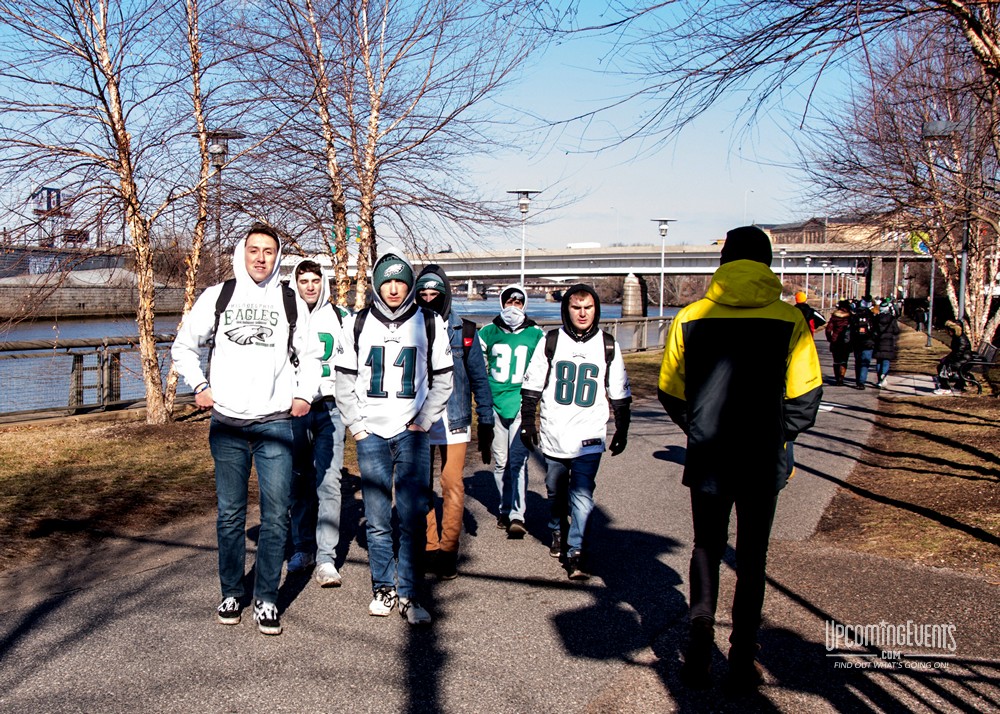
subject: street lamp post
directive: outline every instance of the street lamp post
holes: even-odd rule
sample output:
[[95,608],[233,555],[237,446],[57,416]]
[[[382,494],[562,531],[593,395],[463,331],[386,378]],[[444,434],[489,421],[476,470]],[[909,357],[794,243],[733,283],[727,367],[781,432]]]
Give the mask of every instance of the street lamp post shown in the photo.
[[827,269],[829,268],[830,264],[828,260],[821,261],[822,280],[821,297],[821,303],[820,308],[821,310],[825,309],[826,289],[826,279]]
[[970,185],[972,177],[972,170],[971,166],[975,141],[974,130],[975,126],[971,115],[967,121],[931,121],[923,123],[921,133],[922,139],[932,139],[951,138],[955,133],[962,132],[970,134],[967,144],[966,159],[966,164],[963,168],[964,179],[965,219],[964,217],[960,260],[958,306],[958,321],[964,323],[965,315],[965,302],[967,278],[967,267],[968,249],[971,227],[971,196]]
[[804,258],[805,266],[805,291],[808,300],[809,281],[810,273],[810,265],[812,261],[811,255]]
[[537,190],[511,190],[506,193],[516,195],[518,200],[518,206],[521,216],[521,247],[520,270],[520,285],[525,290],[525,266],[526,234],[525,230],[526,218],[531,200],[531,196],[541,192]]
[[675,219],[660,218],[651,220],[658,224],[658,229],[661,236],[661,258],[659,288],[659,315],[662,319],[664,312],[664,289],[665,267],[665,243],[668,232],[670,222],[674,222]]
[[784,293],[784,282],[785,260],[787,253],[786,249],[782,248],[779,253],[781,260],[781,265],[779,279],[782,285],[782,296]]
[[[221,278],[222,268],[222,248],[221,244],[222,222],[222,172],[228,157],[228,141],[245,138],[243,134],[235,130],[230,129],[206,130],[206,136],[208,143],[207,149],[212,166],[216,169],[216,186],[215,245],[216,275]],[[198,137],[198,133],[192,136]]]

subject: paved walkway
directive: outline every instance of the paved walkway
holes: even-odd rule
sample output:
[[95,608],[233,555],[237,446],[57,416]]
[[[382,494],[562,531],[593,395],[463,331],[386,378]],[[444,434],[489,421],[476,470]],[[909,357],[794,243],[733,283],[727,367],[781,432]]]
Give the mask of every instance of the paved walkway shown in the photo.
[[[691,536],[688,494],[680,482],[685,440],[653,400],[637,401],[628,451],[602,463],[594,513],[594,577],[586,583],[571,583],[547,550],[541,465],[533,463],[527,539],[509,542],[494,526],[496,501],[491,474],[470,457],[466,475],[467,513],[459,579],[444,584],[427,581],[435,624],[424,632],[408,628],[398,615],[383,619],[368,617],[369,581],[365,553],[355,538],[361,502],[347,499],[343,588],[323,591],[305,578],[287,578],[280,593],[285,633],[276,639],[259,635],[247,613],[241,626],[217,625],[213,610],[218,597],[213,517],[198,517],[142,539],[112,541],[49,566],[28,568],[0,578],[0,712],[370,712],[957,711],[1000,711],[1000,624],[997,587],[980,578],[817,545],[808,539],[835,490],[848,476],[868,436],[877,407],[878,391],[830,387],[817,426],[797,444],[798,472],[780,499],[770,560],[762,655],[768,682],[755,697],[729,701],[718,688],[691,693],[677,679],[686,612],[686,578]],[[899,668],[879,668],[881,648],[856,651],[866,657],[827,656],[825,624],[954,624],[955,650],[925,650],[931,656],[898,660]],[[723,568],[716,659],[723,673],[733,574]],[[930,391],[923,380],[892,378],[890,392]],[[913,654],[916,647],[885,648]]]

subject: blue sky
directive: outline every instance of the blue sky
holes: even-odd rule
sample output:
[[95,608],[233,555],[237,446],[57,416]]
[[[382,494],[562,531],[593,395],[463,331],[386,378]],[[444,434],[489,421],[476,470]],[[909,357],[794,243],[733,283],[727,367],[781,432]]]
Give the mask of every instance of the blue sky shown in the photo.
[[[731,99],[695,121],[676,138],[651,149],[636,141],[597,154],[579,150],[601,145],[613,126],[627,127],[641,108],[633,104],[602,115],[586,128],[579,122],[551,132],[544,144],[527,135],[524,150],[477,161],[475,167],[501,197],[506,189],[545,189],[528,213],[527,240],[529,247],[559,247],[571,242],[630,243],[660,243],[654,218],[673,218],[668,243],[704,244],[725,236],[726,230],[746,222],[779,223],[811,216],[810,207],[799,199],[800,181],[789,165],[795,158],[794,140],[767,118],[747,134],[740,131],[738,99]],[[621,79],[599,71],[605,46],[599,39],[578,36],[548,50],[526,70],[524,80],[506,94],[505,101],[551,119],[563,119],[602,104],[624,91]],[[496,247],[521,238],[519,231],[485,237]],[[551,200],[563,203],[570,195],[580,198],[571,205],[538,213]],[[778,123],[789,117],[774,115]]]

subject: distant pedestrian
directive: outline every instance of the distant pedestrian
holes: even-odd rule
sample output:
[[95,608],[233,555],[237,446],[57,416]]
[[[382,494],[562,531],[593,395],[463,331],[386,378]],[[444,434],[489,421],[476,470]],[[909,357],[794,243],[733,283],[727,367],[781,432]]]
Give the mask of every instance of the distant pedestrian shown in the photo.
[[810,334],[814,334],[817,328],[824,326],[827,320],[821,314],[808,304],[807,300],[807,296],[805,292],[800,291],[795,294],[795,307],[802,313],[810,330]]
[[918,331],[922,331],[926,329],[928,312],[926,306],[923,304],[918,304],[914,310],[914,322]]
[[872,302],[867,298],[861,300],[851,316],[850,323],[851,348],[854,356],[855,364],[856,388],[863,391],[866,387],[867,377],[870,367],[875,345],[877,325],[873,314],[870,309]]
[[836,386],[843,386],[851,352],[851,334],[850,329],[851,307],[850,300],[840,300],[825,327],[825,332],[832,355],[834,382]]
[[[546,485],[551,515],[549,524],[553,544],[560,539],[565,543],[565,565],[570,579],[585,579],[590,576],[585,557],[593,544],[586,528],[593,508],[597,474],[605,445],[609,407],[614,413],[615,432],[609,447],[613,457],[626,449],[630,418],[631,391],[620,348],[611,335],[600,328],[600,301],[592,287],[578,283],[567,290],[561,303],[562,327],[548,332],[529,363],[522,386],[521,439],[529,451],[539,444],[547,464]],[[536,409],[540,404],[540,430],[535,427]]]
[[877,306],[875,346],[873,356],[876,361],[878,379],[877,388],[885,388],[891,363],[897,357],[897,342],[899,331],[898,319],[895,313],[895,308],[887,297]]
[[949,319],[944,325],[951,335],[950,352],[939,361],[937,387],[933,393],[937,395],[953,395],[953,390],[964,391],[966,383],[961,374],[962,366],[973,358],[970,340],[964,333],[961,323]]
[[729,230],[719,263],[705,298],[683,308],[671,323],[660,371],[658,397],[669,415],[688,437],[683,483],[690,488],[694,536],[690,573],[690,634],[681,675],[691,687],[709,686],[720,567],[728,543],[731,511],[736,507],[736,580],[729,651],[729,686],[736,691],[754,688],[764,681],[756,657],[759,648],[757,638],[764,598],[766,555],[778,496],[792,470],[790,442],[814,423],[822,394],[822,378],[815,344],[797,310],[781,300],[781,283],[770,269],[772,253],[769,237],[759,228],[750,226]]
[[477,418],[477,444],[484,464],[489,464],[494,431],[493,402],[480,343],[475,324],[458,316],[452,309],[451,288],[444,269],[432,264],[423,268],[416,281],[417,304],[438,314],[446,324],[453,362],[453,389],[442,418],[433,425],[429,433],[432,471],[435,449],[439,450],[441,465],[440,478],[442,499],[440,520],[437,516],[432,486],[430,508],[427,515],[425,570],[445,581],[456,578],[460,536],[464,513],[465,484],[463,478],[467,447],[471,440],[472,397],[475,397]]

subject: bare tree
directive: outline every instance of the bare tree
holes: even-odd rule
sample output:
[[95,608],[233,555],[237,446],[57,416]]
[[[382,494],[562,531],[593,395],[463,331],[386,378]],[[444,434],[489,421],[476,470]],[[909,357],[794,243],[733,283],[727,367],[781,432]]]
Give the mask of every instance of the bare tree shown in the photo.
[[835,67],[862,57],[898,32],[919,28],[932,33],[939,27],[950,27],[953,36],[968,49],[991,84],[1000,84],[1000,27],[997,16],[1000,2],[949,0],[723,0],[708,3],[679,0],[651,3],[617,0],[608,4],[597,23],[582,22],[580,1],[543,3],[537,17],[555,34],[584,32],[608,34],[613,43],[608,63],[616,71],[635,82],[635,89],[615,103],[641,103],[642,113],[635,125],[622,132],[620,139],[659,134],[669,136],[725,97],[740,96],[751,123],[757,114],[793,98],[808,105],[821,77]]
[[[73,193],[79,205],[96,208],[91,218],[102,231],[104,224],[118,221],[127,237],[137,278],[139,350],[149,423],[169,421],[176,378],[170,379],[165,392],[154,334],[155,302],[153,225],[171,203],[191,193],[205,182],[205,147],[202,141],[202,173],[192,183],[183,166],[192,152],[176,148],[190,142],[173,141],[191,132],[191,97],[195,98],[195,114],[200,115],[200,54],[197,37],[198,8],[196,0],[186,2],[186,19],[178,22],[172,13],[178,5],[151,0],[121,5],[105,0],[7,0],[0,3],[0,23],[4,28],[0,66],[0,108],[6,120],[0,138],[0,170],[10,185],[23,185],[26,180],[51,181]],[[191,64],[176,63],[167,51],[169,33],[183,26]],[[196,237],[189,263],[188,289],[193,296],[193,274],[197,271],[200,240]],[[172,178],[186,189],[165,191]],[[191,77],[196,79],[189,90],[182,90]]]
[[501,146],[498,129],[501,113],[490,100],[515,77],[516,71],[536,47],[539,37],[524,30],[527,14],[516,2],[360,0],[270,0],[264,21],[243,24],[248,30],[239,43],[248,49],[244,64],[249,87],[257,90],[258,122],[263,126],[283,122],[283,129],[263,147],[252,167],[257,192],[244,202],[273,205],[273,195],[297,196],[300,221],[288,220],[294,234],[312,231],[332,253],[337,272],[339,300],[347,299],[348,215],[359,228],[356,307],[364,305],[368,269],[377,251],[376,225],[395,234],[407,247],[422,247],[441,232],[463,235],[482,225],[512,225],[516,220],[505,203],[483,200],[462,176],[462,163],[469,157]]
[[[917,25],[894,37],[894,42],[871,54],[857,70],[868,78],[841,111],[831,112],[811,151],[805,167],[816,188],[816,199],[843,210],[846,206],[884,231],[923,236],[939,267],[950,302],[957,315],[961,298],[965,306],[967,330],[973,342],[991,338],[1000,323],[1000,314],[993,307],[993,287],[998,268],[997,242],[1000,214],[1000,145],[996,137],[1000,117],[991,77],[977,61],[971,49],[956,42],[957,30],[939,26],[934,34]],[[959,276],[963,247],[968,257],[967,281],[962,294]]]

